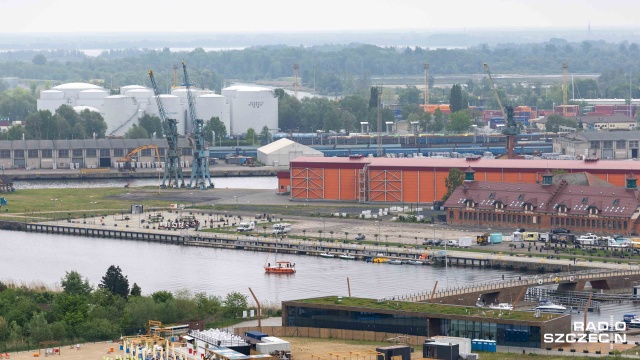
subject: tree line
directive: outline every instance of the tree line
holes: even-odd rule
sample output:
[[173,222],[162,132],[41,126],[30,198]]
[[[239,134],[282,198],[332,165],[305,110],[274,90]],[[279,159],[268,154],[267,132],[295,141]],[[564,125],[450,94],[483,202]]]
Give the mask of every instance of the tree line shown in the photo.
[[128,278],[123,273],[119,266],[111,265],[96,288],[92,287],[88,280],[76,271],[67,272],[60,282],[62,288],[62,292],[22,287],[9,287],[0,281],[0,348],[4,352],[37,348],[41,341],[57,340],[64,344],[88,341],[114,340],[122,336],[147,332],[149,320],[158,320],[165,324],[184,323],[190,321],[204,321],[209,324],[236,318],[248,305],[246,296],[236,292],[229,293],[224,298],[203,293],[192,294],[185,290],[172,293],[167,291],[157,291],[148,296],[144,296],[140,287],[135,283],[130,287]]

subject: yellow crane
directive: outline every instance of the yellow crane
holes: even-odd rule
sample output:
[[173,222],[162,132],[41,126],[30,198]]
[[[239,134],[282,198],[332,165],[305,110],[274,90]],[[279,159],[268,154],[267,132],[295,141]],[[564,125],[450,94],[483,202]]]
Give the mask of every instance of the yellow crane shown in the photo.
[[147,144],[149,145],[144,145],[134,149],[131,151],[124,157],[117,160],[118,162],[125,163],[123,167],[119,168],[120,171],[125,171],[127,170],[133,172],[136,170],[131,167],[130,163],[134,155],[141,151],[145,149],[155,149],[155,153],[157,162],[161,162],[160,161],[159,151],[157,146],[152,144]]

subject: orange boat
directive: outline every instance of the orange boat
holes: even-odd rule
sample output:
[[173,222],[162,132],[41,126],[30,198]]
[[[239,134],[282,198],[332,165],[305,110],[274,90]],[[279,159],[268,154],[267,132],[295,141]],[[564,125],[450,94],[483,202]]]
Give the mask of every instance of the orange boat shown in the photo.
[[290,261],[276,261],[276,263],[272,267],[270,263],[265,266],[264,267],[266,273],[283,274],[292,274],[296,272],[295,267],[295,263],[291,263]]

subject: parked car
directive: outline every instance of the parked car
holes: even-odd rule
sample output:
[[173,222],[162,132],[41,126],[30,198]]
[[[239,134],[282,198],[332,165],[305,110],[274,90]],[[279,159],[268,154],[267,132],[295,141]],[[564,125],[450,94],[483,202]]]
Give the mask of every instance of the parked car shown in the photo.
[[570,231],[564,228],[553,228],[551,231],[552,234],[559,234],[566,233],[570,233]]
[[356,235],[354,239],[359,241],[364,240],[366,239],[364,238],[366,238],[364,234],[359,233],[359,234]]
[[432,239],[428,239],[424,241],[423,240],[422,245],[424,245],[429,246],[434,245],[434,241]]
[[434,246],[438,246],[442,245],[442,240],[438,239],[434,239],[436,240],[433,240],[433,244]]

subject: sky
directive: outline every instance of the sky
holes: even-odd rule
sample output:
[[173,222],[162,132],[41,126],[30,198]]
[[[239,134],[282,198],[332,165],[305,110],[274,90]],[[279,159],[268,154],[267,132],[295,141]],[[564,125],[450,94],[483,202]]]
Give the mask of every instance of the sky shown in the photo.
[[640,1],[634,0],[363,0],[321,0],[312,2],[301,0],[193,0],[189,1],[145,0],[0,0],[0,33],[40,33],[44,32],[69,33],[160,32],[275,32],[385,31],[389,30],[416,31],[494,29],[517,28],[573,28],[586,29],[590,21],[592,29],[638,27],[637,17],[640,12]]

